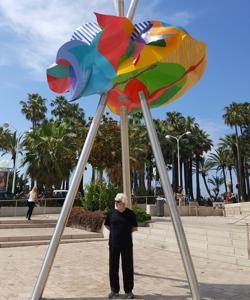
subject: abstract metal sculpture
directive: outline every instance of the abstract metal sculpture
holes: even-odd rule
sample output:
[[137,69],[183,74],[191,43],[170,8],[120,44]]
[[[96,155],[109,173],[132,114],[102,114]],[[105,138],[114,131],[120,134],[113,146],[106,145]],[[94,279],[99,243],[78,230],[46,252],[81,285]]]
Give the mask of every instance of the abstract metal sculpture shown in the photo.
[[60,241],[65,226],[85,167],[106,105],[110,108],[112,112],[121,116],[122,157],[123,173],[123,189],[130,199],[130,186],[127,113],[133,113],[142,110],[160,177],[166,201],[169,206],[172,220],[184,266],[189,283],[193,299],[200,300],[198,284],[190,253],[181,221],[177,209],[171,186],[168,177],[163,157],[149,108],[157,107],[173,101],[184,94],[188,89],[200,79],[205,69],[206,57],[205,44],[195,40],[182,28],[173,26],[159,21],[148,21],[133,25],[132,20],[138,0],[132,0],[126,17],[124,17],[124,0],[117,0],[117,16],[112,16],[96,14],[97,23],[89,23],[80,27],[74,32],[70,41],[65,44],[59,49],[55,64],[47,70],[47,75],[49,86],[53,91],[60,93],[71,91],[73,100],[92,94],[101,94],[101,98],[91,125],[68,192],[41,270],[31,299],[36,300],[40,299],[47,281]]

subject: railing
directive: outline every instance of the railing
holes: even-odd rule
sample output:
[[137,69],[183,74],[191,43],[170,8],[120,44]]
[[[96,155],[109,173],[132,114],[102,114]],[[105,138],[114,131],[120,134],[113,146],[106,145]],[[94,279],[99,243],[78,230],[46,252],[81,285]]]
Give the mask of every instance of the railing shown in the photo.
[[[43,212],[45,215],[46,211],[46,208],[49,207],[62,207],[65,198],[46,198],[42,199],[39,199],[39,204],[36,204],[37,206],[42,207],[44,208]],[[11,200],[0,200],[0,208],[3,207],[13,207],[15,208],[14,212],[14,216],[18,215],[17,214],[17,207],[26,207],[27,205],[27,199],[15,199]]]
[[[37,205],[44,208],[43,212],[45,215],[46,211],[46,207],[62,207],[65,198],[42,198],[44,199],[39,199],[39,204]],[[0,208],[3,207],[13,207],[14,209],[14,216],[18,215],[17,214],[17,208],[20,207],[26,207],[27,205],[27,199],[14,199],[10,200],[0,200]],[[156,202],[156,198],[159,196],[135,196],[134,198],[134,202],[138,204],[155,204]]]
[[154,204],[156,203],[156,199],[159,197],[165,197],[163,196],[134,196],[134,203],[141,204]]

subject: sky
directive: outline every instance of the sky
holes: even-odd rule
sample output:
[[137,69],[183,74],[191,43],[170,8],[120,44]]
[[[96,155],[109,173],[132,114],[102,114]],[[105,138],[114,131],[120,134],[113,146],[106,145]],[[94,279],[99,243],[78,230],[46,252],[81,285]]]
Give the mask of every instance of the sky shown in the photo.
[[[222,117],[225,107],[234,102],[244,102],[250,100],[250,80],[249,76],[250,62],[250,20],[249,16],[250,6],[250,0],[202,0],[140,0],[134,18],[135,23],[139,21],[154,19],[182,26],[195,38],[206,43],[207,47],[207,67],[201,80],[181,98],[171,104],[152,110],[153,117],[164,119],[167,111],[179,111],[185,116],[192,116],[217,144],[219,138],[233,130],[224,125]],[[0,0],[0,92],[0,126],[7,121],[21,133],[29,129],[31,125],[21,113],[20,101],[28,99],[27,93],[37,93],[47,100],[47,106],[57,95],[49,90],[46,79],[46,68],[54,63],[57,51],[62,44],[69,40],[74,30],[82,24],[95,20],[94,12],[110,14],[115,14],[113,0],[76,0],[72,1],[64,0]],[[82,98],[78,102],[85,111],[87,117],[94,115],[98,102],[98,95]],[[131,1],[125,0],[125,10]]]

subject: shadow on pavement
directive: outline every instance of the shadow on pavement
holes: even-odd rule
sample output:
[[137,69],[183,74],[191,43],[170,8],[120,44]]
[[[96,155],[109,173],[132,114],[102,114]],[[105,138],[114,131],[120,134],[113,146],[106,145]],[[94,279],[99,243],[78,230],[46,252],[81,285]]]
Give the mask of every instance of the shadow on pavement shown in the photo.
[[[250,290],[250,285],[230,284],[218,284],[214,283],[210,284],[204,283],[199,282],[199,286],[201,295],[203,300],[233,300],[237,299],[244,300],[249,300]],[[180,279],[161,276],[139,273],[135,273],[136,276],[140,276],[170,281],[177,282],[176,287],[185,289],[185,295],[164,295],[155,293],[151,294],[136,294],[134,299],[147,300],[192,300],[191,294],[187,295],[187,289],[189,292],[189,286],[187,281]],[[66,297],[60,298],[42,298],[42,300],[104,300],[108,297],[76,297],[70,298]],[[116,300],[126,299],[124,294],[120,294],[119,297],[113,299],[118,299]],[[179,281],[180,285],[177,285]]]
[[[167,300],[191,300],[190,296],[182,296],[184,295],[176,296],[168,296],[157,294],[153,294],[155,295],[149,294],[151,295],[135,295],[135,300],[137,299],[144,300]],[[105,300],[108,298],[106,297],[82,297],[78,298],[43,298],[40,300]],[[119,300],[126,299],[124,295],[120,295],[120,296],[116,298],[112,298],[115,300]]]

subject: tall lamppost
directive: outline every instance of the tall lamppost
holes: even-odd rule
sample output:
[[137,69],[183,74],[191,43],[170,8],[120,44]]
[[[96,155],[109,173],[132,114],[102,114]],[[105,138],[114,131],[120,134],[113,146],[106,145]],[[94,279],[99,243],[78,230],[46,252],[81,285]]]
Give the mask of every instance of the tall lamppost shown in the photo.
[[191,133],[192,132],[188,131],[186,132],[181,135],[177,137],[171,135],[167,135],[164,137],[168,138],[166,139],[173,138],[176,140],[177,144],[177,151],[178,167],[178,186],[181,186],[181,181],[180,166],[180,151],[179,142],[181,138],[185,135],[190,135]]
[[[11,191],[14,196],[15,190],[16,175],[17,167],[17,157],[20,146],[18,139],[17,138],[17,142],[15,148],[15,157],[13,173],[12,187],[12,191]],[[3,127],[7,129],[7,128],[11,127],[16,131],[14,132],[18,133],[18,130],[11,124],[6,122],[6,123],[3,124]]]

